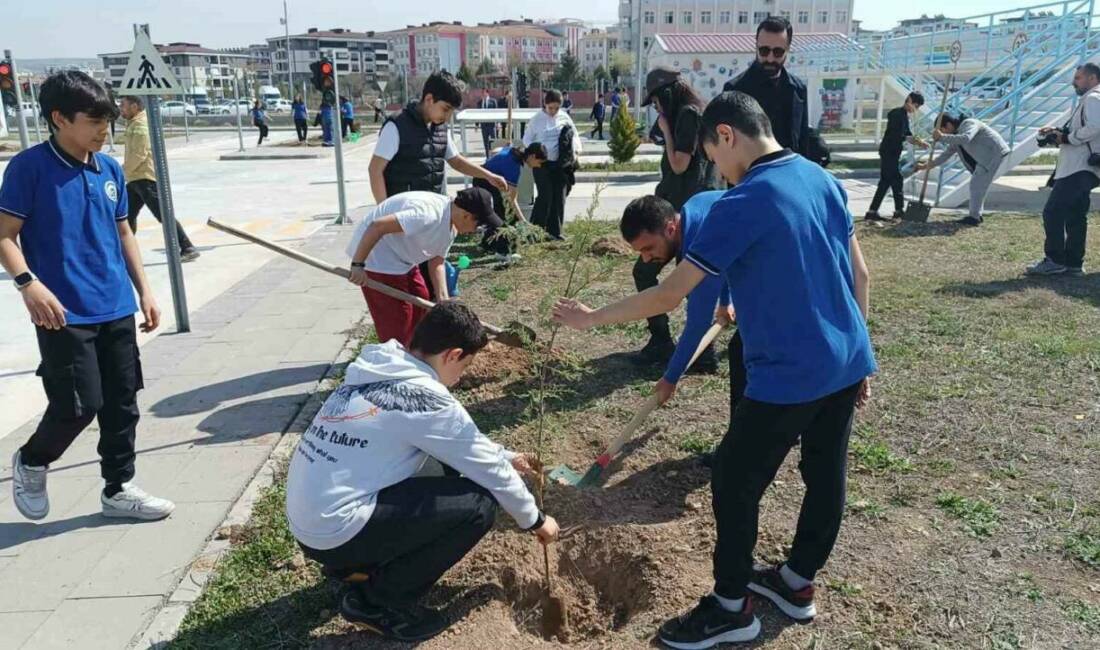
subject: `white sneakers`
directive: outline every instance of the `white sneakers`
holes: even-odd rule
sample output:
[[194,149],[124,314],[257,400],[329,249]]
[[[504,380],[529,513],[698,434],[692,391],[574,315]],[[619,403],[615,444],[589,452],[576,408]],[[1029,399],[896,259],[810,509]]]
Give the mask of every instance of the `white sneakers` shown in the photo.
[[27,466],[22,463],[20,451],[17,449],[12,458],[12,479],[13,499],[18,511],[30,520],[39,520],[47,516],[49,509],[49,501],[46,487],[48,468]]
[[[14,503],[21,514],[30,520],[41,520],[49,514],[49,502],[47,490],[48,467],[34,467],[23,464],[20,451],[18,449],[12,457],[12,486]],[[159,520],[168,516],[175,510],[175,505],[171,501],[149,495],[132,483],[124,483],[120,492],[109,498],[101,493],[102,514],[107,517],[139,519],[140,520]]]
[[175,504],[168,500],[149,495],[132,483],[123,483],[121,491],[109,498],[101,493],[102,514],[107,517],[130,518],[145,520],[158,520],[169,516],[174,510]]

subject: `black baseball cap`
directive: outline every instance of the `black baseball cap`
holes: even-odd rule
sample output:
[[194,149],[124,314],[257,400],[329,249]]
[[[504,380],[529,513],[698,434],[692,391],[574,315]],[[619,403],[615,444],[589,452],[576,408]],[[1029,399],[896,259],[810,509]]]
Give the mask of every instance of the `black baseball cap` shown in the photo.
[[647,73],[646,84],[646,96],[642,104],[643,107],[652,103],[654,93],[678,80],[680,76],[679,71],[667,66],[659,66]]
[[498,229],[503,223],[501,219],[494,211],[492,196],[487,190],[477,187],[472,187],[458,191],[453,203],[458,207],[473,214],[479,224]]

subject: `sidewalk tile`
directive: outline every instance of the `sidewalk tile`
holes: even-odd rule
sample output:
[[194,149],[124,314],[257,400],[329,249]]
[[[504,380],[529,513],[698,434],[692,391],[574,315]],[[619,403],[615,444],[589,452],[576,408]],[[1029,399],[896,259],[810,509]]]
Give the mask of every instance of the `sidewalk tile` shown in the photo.
[[23,646],[28,650],[102,650],[118,650],[127,647],[133,638],[152,618],[163,600],[159,595],[133,598],[77,599],[64,601]]
[[203,448],[192,455],[171,484],[160,490],[156,494],[180,504],[202,502],[232,502],[236,500],[257,470],[272,452],[268,446],[255,446],[211,447]]
[[52,613],[51,611],[35,611],[33,612],[22,612],[0,613],[0,648],[13,649],[24,647],[25,643]]
[[[78,532],[72,530],[59,534],[39,538],[25,548],[17,558],[0,571],[0,583],[6,587],[0,591],[0,612],[38,611],[57,608],[69,594],[125,534],[123,530],[86,531]],[[98,514],[93,517],[79,517],[69,521],[75,526],[83,522],[92,523],[105,520]]]
[[[67,529],[86,527],[95,523],[81,517],[90,513],[77,511],[78,506],[88,494],[97,494],[102,488],[102,479],[97,476],[55,476],[48,477],[48,487],[50,499],[50,512],[45,519],[35,522],[26,519],[15,507],[10,498],[11,485],[9,476],[0,482],[0,489],[8,494],[9,498],[0,503],[0,556],[23,555],[34,545],[29,543],[47,534],[47,525],[56,529],[58,524]],[[94,512],[99,513],[98,507]]]

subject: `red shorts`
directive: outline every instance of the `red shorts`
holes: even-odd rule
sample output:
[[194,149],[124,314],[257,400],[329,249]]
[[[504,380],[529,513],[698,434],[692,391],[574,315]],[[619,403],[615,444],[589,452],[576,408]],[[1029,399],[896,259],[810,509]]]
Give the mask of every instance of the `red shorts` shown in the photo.
[[[391,339],[396,339],[407,348],[411,340],[413,331],[425,313],[425,310],[384,294],[365,285],[362,289],[379,341],[383,343]],[[367,271],[367,277],[403,292],[428,300],[431,300],[425,281],[418,268],[414,267],[407,274],[395,275]]]

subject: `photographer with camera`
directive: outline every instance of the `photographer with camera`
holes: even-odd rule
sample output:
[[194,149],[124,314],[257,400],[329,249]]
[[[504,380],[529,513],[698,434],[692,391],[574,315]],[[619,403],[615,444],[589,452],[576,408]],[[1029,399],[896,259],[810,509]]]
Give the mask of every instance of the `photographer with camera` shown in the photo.
[[1058,275],[1063,274],[1082,275],[1085,250],[1090,192],[1100,184],[1100,66],[1094,63],[1087,63],[1077,68],[1073,81],[1074,90],[1081,98],[1067,123],[1061,128],[1046,127],[1040,130],[1039,146],[1059,146],[1059,156],[1050,195],[1043,210],[1043,220],[1045,232],[1044,259],[1028,267],[1025,273],[1032,276]]

